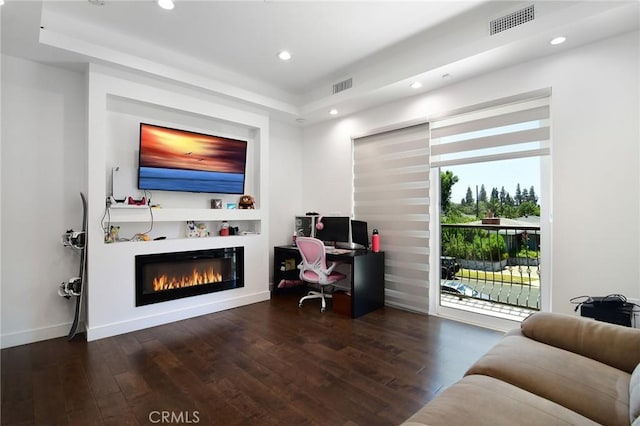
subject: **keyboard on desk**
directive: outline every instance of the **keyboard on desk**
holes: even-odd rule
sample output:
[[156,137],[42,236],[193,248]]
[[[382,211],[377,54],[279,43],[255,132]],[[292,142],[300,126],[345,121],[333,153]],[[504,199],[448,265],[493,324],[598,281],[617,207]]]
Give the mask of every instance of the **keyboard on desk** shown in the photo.
[[332,247],[334,248],[325,247],[325,250],[327,254],[341,254],[350,253],[354,251],[355,250],[347,249],[343,249]]

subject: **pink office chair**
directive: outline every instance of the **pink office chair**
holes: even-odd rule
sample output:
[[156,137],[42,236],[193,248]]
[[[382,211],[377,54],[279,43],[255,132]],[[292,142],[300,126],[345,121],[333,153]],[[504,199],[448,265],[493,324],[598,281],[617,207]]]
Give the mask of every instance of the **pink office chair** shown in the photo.
[[310,299],[321,298],[322,302],[321,307],[321,312],[326,312],[326,302],[325,298],[331,298],[333,295],[324,293],[324,287],[335,283],[345,278],[346,275],[333,271],[337,263],[333,263],[327,268],[325,247],[323,242],[315,238],[305,237],[296,237],[296,244],[302,257],[302,262],[297,266],[300,271],[300,279],[306,282],[316,284],[320,287],[320,292],[315,291],[311,291],[305,296],[300,299],[299,306],[301,308],[304,301]]

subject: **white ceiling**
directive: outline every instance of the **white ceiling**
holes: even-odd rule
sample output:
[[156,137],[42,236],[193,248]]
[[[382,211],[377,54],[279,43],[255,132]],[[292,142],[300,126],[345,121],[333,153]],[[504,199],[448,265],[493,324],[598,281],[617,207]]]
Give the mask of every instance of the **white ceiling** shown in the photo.
[[[46,2],[7,0],[2,9],[2,53],[69,67],[88,62],[107,63],[175,80],[268,109],[276,116],[286,120],[304,119],[306,123],[327,119],[326,112],[336,106],[343,114],[418,93],[407,86],[416,78],[424,82],[423,92],[474,75],[638,28],[639,14],[637,1],[570,1],[566,2],[548,1],[352,1],[199,1],[175,0],[176,6],[172,11],[161,10],[152,0],[138,1],[104,0],[102,7],[85,0]],[[494,36],[488,34],[488,21],[533,3],[536,8],[536,20]],[[353,88],[336,95],[331,94],[332,84],[349,77],[353,78]],[[570,37],[565,45],[554,48],[548,45],[549,38],[560,33]],[[288,62],[279,61],[277,52],[288,49],[294,57]]]

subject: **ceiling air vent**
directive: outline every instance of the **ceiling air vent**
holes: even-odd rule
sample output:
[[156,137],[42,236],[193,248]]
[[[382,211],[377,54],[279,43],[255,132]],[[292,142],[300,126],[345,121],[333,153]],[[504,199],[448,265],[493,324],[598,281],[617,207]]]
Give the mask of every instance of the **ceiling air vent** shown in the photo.
[[512,28],[533,20],[535,17],[534,5],[531,5],[504,16],[490,21],[490,36]]
[[352,87],[352,78],[349,78],[349,79],[333,84],[332,90],[333,90],[332,94],[336,94]]

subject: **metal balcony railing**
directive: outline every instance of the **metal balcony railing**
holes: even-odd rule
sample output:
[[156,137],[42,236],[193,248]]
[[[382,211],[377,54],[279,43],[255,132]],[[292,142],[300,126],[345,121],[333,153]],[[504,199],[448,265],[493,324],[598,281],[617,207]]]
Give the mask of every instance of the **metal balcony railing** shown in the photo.
[[508,226],[481,224],[441,224],[441,294],[454,295],[461,299],[476,299],[504,305],[535,310],[540,310],[540,226]]

